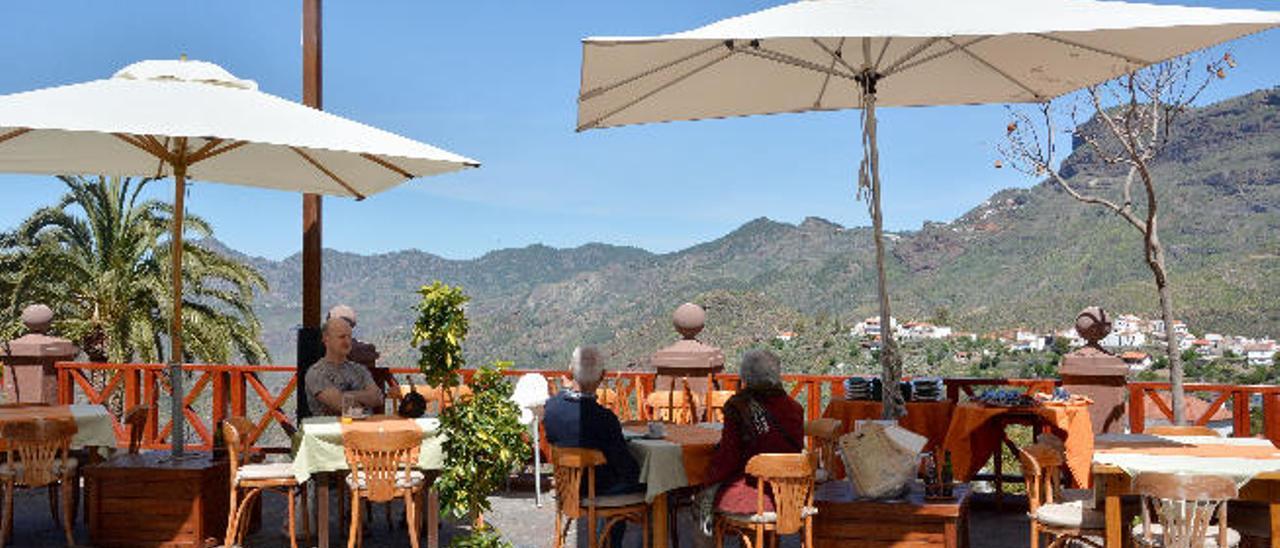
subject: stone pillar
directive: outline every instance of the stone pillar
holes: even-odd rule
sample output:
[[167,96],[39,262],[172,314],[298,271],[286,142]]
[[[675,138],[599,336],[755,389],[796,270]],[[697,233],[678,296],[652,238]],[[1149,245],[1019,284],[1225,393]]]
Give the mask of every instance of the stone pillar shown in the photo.
[[4,363],[4,388],[6,402],[58,404],[57,391],[57,376],[54,366],[57,362],[74,360],[80,349],[66,339],[46,335],[53,317],[52,309],[44,305],[37,304],[26,307],[20,317],[28,331],[26,335],[3,344],[0,348],[0,362]]
[[1126,391],[1128,365],[1102,348],[1099,343],[1111,332],[1111,323],[1105,311],[1097,307],[1090,307],[1081,312],[1076,319],[1076,331],[1088,342],[1085,346],[1064,356],[1059,371],[1063,386],[1068,392],[1089,397],[1095,402],[1089,409],[1095,435],[1106,433],[1120,433],[1124,431],[1127,417]]

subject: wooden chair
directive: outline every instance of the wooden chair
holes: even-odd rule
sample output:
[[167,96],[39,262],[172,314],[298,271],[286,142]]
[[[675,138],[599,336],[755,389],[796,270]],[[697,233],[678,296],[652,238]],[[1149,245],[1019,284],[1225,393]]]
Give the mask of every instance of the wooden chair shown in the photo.
[[343,432],[344,453],[350,472],[347,478],[347,484],[351,494],[351,523],[349,531],[348,548],[362,545],[363,521],[360,516],[362,499],[377,503],[389,503],[397,498],[403,500],[410,545],[418,548],[420,516],[418,508],[426,491],[426,478],[423,472],[416,470],[423,437],[423,432],[411,430],[373,431],[354,430]]
[[[1133,491],[1142,496],[1141,521],[1132,531],[1135,543],[1142,546],[1174,548],[1222,548],[1238,546],[1241,538],[1238,532],[1228,527],[1227,501],[1238,497],[1238,488],[1231,478],[1219,476],[1160,473],[1141,473],[1133,481]],[[1151,510],[1156,512],[1156,523],[1152,523]],[[1216,514],[1217,525],[1209,525]]]
[[288,512],[288,526],[291,548],[298,548],[295,517],[295,497],[301,495],[303,526],[306,537],[311,538],[306,486],[296,481],[292,464],[287,462],[254,464],[247,463],[254,425],[245,417],[234,417],[224,420],[221,427],[224,441],[227,448],[230,471],[230,496],[228,519],[224,542],[226,546],[236,546],[241,544],[248,528],[248,511],[264,490],[274,490],[284,493],[287,498]]
[[805,422],[805,433],[806,439],[812,441],[809,450],[817,482],[824,482],[833,477],[833,470],[842,465],[838,460],[837,444],[843,425],[839,419],[831,418],[823,418]]
[[[755,514],[730,514],[718,513],[715,520],[714,541],[715,548],[722,548],[725,533],[735,533],[739,535],[744,546],[751,548],[765,548],[766,533],[770,540],[770,546],[777,546],[778,535],[794,534],[804,529],[803,545],[807,548],[813,548],[813,517],[818,511],[813,507],[814,473],[809,455],[805,453],[756,454],[747,464],[745,472],[757,479],[757,510]],[[770,486],[775,508],[774,512],[765,512],[765,485]],[[754,542],[750,539],[753,532]]]
[[14,494],[17,488],[33,488],[48,487],[50,508],[56,522],[58,521],[57,500],[61,499],[62,525],[67,545],[74,546],[73,525],[73,492],[78,462],[69,456],[71,438],[77,430],[74,421],[63,419],[38,419],[7,422],[0,426],[0,434],[6,441],[4,464],[0,464],[0,482],[3,486],[3,515],[0,519],[0,548],[4,546],[11,532],[13,521]]
[[1037,443],[1019,449],[1019,456],[1026,485],[1029,506],[1028,515],[1030,519],[1030,548],[1039,548],[1042,534],[1052,536],[1049,546],[1053,548],[1063,546],[1072,541],[1102,548],[1095,539],[1105,538],[1105,514],[1093,509],[1086,497],[1064,497],[1061,485],[1061,472],[1065,461],[1058,448],[1042,443]]
[[1182,426],[1170,425],[1164,425],[1160,426],[1154,426],[1146,429],[1144,433],[1159,436],[1197,436],[1222,437],[1219,432],[1207,426],[1187,425]]
[[[595,493],[595,467],[607,463],[603,453],[594,449],[552,446],[552,462],[554,466],[554,482],[556,497],[555,536],[555,548],[561,548],[574,519],[587,519],[587,547],[594,548],[600,544],[600,539],[604,539],[604,545],[609,547],[609,531],[621,521],[638,523],[642,531],[642,546],[648,547],[649,510],[642,493],[635,493],[597,497]],[[581,483],[585,474],[587,482],[587,500],[581,500]],[[597,519],[606,519],[604,526],[597,536]]]
[[715,390],[711,392],[709,408],[711,415],[710,422],[724,423],[724,404],[737,392],[732,390]]
[[669,422],[676,424],[692,424],[696,422],[697,410],[701,403],[698,397],[690,392],[686,386],[684,390],[677,390],[673,393],[668,391],[657,391],[650,393],[646,399],[646,403],[650,420],[655,420]]
[[136,455],[140,452],[142,440],[150,411],[149,405],[139,405],[133,407],[125,414],[122,422],[127,427],[129,436],[128,454]]

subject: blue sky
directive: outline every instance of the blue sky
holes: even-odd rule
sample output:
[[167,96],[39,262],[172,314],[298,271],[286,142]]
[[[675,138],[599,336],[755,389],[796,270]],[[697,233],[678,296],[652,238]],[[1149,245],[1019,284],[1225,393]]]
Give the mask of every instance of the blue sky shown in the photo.
[[[868,225],[865,205],[854,201],[854,175],[859,157],[857,112],[813,113],[619,128],[581,133],[573,132],[582,37],[594,35],[644,35],[677,31],[780,3],[776,1],[692,2],[686,0],[517,2],[482,0],[451,2],[329,0],[324,7],[324,109],[482,160],[482,169],[416,181],[361,202],[325,199],[325,246],[364,253],[416,248],[452,258],[471,258],[497,248],[543,243],[563,248],[597,240],[667,252],[720,236],[756,216],[796,222],[807,216],[824,217],[846,225]],[[141,59],[188,57],[220,64],[239,77],[257,80],[264,91],[299,101],[301,93],[300,1],[108,2],[47,0],[6,5],[0,21],[0,94],[106,77],[122,66]],[[882,110],[880,127],[886,223],[890,229],[917,229],[924,220],[951,220],[999,189],[1034,183],[1012,170],[992,168],[1007,118],[1004,106]],[[277,259],[300,250],[300,196],[283,192],[196,183],[187,202],[190,211],[211,221],[218,237],[239,250]],[[1280,32],[1273,31],[1232,43],[1241,67],[1210,89],[1205,99],[1212,100],[1280,84]],[[6,230],[61,194],[61,185],[47,177],[1,175],[0,230]],[[1276,0],[1185,1],[1194,5],[1280,9]],[[172,187],[156,184],[158,198]]]

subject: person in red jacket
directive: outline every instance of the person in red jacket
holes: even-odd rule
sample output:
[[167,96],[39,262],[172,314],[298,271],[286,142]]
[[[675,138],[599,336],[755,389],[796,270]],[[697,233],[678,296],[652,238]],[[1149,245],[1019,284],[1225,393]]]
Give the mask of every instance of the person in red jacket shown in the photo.
[[[804,421],[804,408],[788,396],[781,384],[780,360],[773,353],[763,350],[753,350],[744,354],[740,366],[741,389],[723,406],[725,420],[721,440],[711,458],[709,484],[720,486],[714,498],[716,512],[741,514],[754,514],[757,510],[756,486],[754,479],[745,474],[746,463],[755,455],[765,453],[798,453],[803,451]],[[765,511],[773,511],[772,497],[766,493]]]

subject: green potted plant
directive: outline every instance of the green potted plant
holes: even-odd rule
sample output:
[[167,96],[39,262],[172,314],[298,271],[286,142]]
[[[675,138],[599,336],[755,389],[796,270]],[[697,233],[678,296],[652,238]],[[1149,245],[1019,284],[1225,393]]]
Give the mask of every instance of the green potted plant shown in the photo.
[[[454,539],[452,546],[483,547],[510,545],[483,522],[483,513],[491,509],[487,497],[502,487],[510,471],[528,458],[530,449],[523,436],[526,428],[519,423],[520,411],[511,399],[513,386],[504,380],[502,370],[511,367],[511,362],[494,362],[480,368],[470,381],[471,395],[448,402],[439,415],[443,435],[444,465],[436,484],[445,513],[459,519],[475,513],[472,534]],[[420,289],[419,316],[414,328],[414,343],[420,350],[419,366],[430,384],[440,388],[446,397],[461,381],[459,372],[464,364],[462,346],[468,327],[464,307],[468,299],[461,289],[437,281]]]

